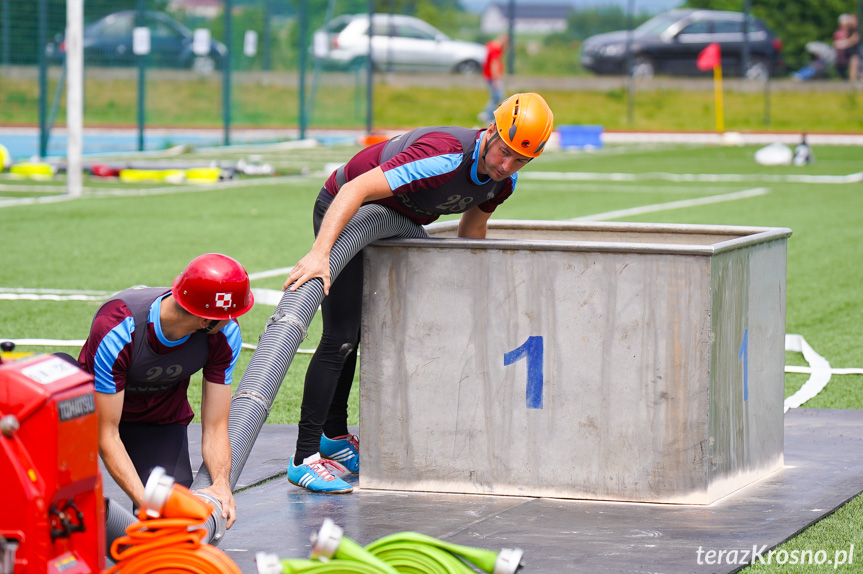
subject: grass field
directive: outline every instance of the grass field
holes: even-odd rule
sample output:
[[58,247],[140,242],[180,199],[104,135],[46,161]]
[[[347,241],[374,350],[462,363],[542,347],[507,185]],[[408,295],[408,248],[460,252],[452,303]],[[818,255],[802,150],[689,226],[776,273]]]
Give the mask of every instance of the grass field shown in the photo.
[[[712,131],[715,127],[715,102],[710,83],[702,83],[707,89],[657,88],[649,82],[638,83],[630,119],[628,90],[619,87],[598,92],[576,84],[553,88],[524,86],[524,91],[540,91],[553,108],[557,124],[600,124],[606,129],[694,131]],[[863,132],[863,91],[809,90],[787,90],[773,86],[766,114],[763,90],[741,91],[726,87],[724,93],[725,126],[729,131]],[[377,83],[374,88],[373,126],[378,129],[401,128],[419,125],[471,125],[486,104],[487,90],[480,78],[466,86],[449,85],[450,79],[442,76],[440,85],[423,86]],[[146,95],[146,123],[153,127],[222,127],[221,83],[215,79],[171,77],[148,80]],[[298,88],[265,77],[233,86],[231,126],[262,128],[293,127],[298,125]],[[365,127],[365,87],[360,78],[326,76],[310,95],[309,126],[315,128]],[[95,72],[86,78],[84,120],[86,126],[137,126],[137,82],[133,79],[103,78]],[[38,125],[38,83],[28,78],[3,77],[0,83],[0,125]],[[56,125],[65,125],[65,104],[60,106]],[[540,85],[549,85],[547,78],[539,78]]]
[[[325,177],[324,166],[348,159],[357,148],[348,146],[280,151],[255,150],[285,173],[308,173],[202,187],[87,182],[83,199],[27,205],[9,205],[8,200],[56,195],[62,191],[62,182],[31,182],[0,176],[0,239],[3,251],[0,269],[0,339],[43,338],[65,340],[84,340],[100,298],[131,285],[167,285],[189,260],[203,252],[223,252],[240,260],[254,277],[254,288],[278,290],[285,278],[284,272],[266,272],[293,265],[312,245],[311,205]],[[596,152],[549,151],[521,172],[517,193],[494,214],[496,218],[565,220],[641,207],[641,213],[620,220],[631,221],[790,227],[794,232],[788,243],[787,332],[800,334],[835,367],[863,367],[861,286],[863,273],[858,257],[863,240],[863,199],[860,176],[863,171],[863,155],[858,147],[816,147],[816,164],[804,167],[761,167],[753,159],[755,148],[646,144],[608,147]],[[854,543],[863,548],[863,497],[859,497],[789,542],[785,548],[843,549]],[[268,422],[293,424],[298,420],[300,391],[309,356],[299,354],[290,368]],[[822,393],[804,406],[818,408],[863,409],[861,375],[835,375]],[[240,319],[245,342],[254,345],[274,307],[261,303]],[[172,162],[205,158],[238,159],[250,151],[183,155]],[[539,171],[584,174],[576,181],[530,177]],[[803,385],[808,375],[786,374],[786,396]],[[63,350],[77,356],[79,347],[29,346],[18,350],[41,352]],[[313,349],[320,332],[317,317],[301,349]],[[24,300],[21,293],[51,295],[63,300]],[[713,203],[681,207],[681,201],[713,197]],[[787,365],[804,365],[801,354],[786,353]],[[751,572],[780,572],[779,565],[750,567]],[[244,351],[235,384],[253,352]],[[356,392],[352,401],[351,425],[358,421]],[[786,565],[781,572],[812,572],[812,567],[795,569]],[[751,196],[738,193],[762,187],[766,192]],[[93,300],[67,300],[89,295]]]

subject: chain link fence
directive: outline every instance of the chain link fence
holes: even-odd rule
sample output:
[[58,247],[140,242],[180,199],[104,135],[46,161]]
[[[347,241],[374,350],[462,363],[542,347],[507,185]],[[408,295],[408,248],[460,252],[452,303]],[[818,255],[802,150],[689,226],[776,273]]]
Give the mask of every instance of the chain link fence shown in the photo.
[[[540,8],[507,0],[490,3],[482,14],[464,9],[475,0],[87,0],[84,4],[84,122],[89,136],[99,127],[137,128],[138,139],[121,145],[130,150],[186,143],[176,129],[208,128],[208,143],[240,143],[248,138],[267,139],[304,136],[307,130],[373,130],[373,77],[379,87],[395,72],[410,71],[410,85],[486,91],[478,70],[484,58],[484,43],[507,30],[517,38],[507,56],[515,59],[506,87],[519,86],[519,80],[532,79],[526,89],[547,85],[556,90],[588,78],[597,87],[610,78],[596,77],[611,73],[614,85],[605,89],[625,99],[627,125],[634,125],[636,97],[631,75],[676,74],[657,54],[633,53],[634,45],[623,32],[597,39],[598,33],[631,29],[681,2],[677,0],[628,0],[625,4],[594,7],[571,5],[565,16],[540,13]],[[0,0],[0,125],[40,125],[40,143],[35,155],[63,155],[62,140],[54,126],[65,125],[65,56],[66,0]],[[800,48],[788,49],[808,38],[825,38],[831,33],[836,9],[826,10],[816,30],[794,32],[781,23],[794,17],[794,10],[767,11],[767,0],[758,0],[751,12],[772,26],[775,37],[753,27],[764,39],[726,48],[733,58],[723,66],[727,75],[758,77],[745,88],[764,91],[764,125],[769,125],[769,82],[760,80],[780,76],[787,65],[802,66]],[[517,23],[520,15],[560,25],[540,32],[508,27],[511,9]],[[677,37],[676,45],[692,48],[676,62],[694,69],[698,53],[695,44]],[[843,10],[863,11],[863,0],[841,0]],[[368,14],[373,13],[374,45],[369,60]],[[417,54],[406,41],[425,42],[433,49]],[[738,21],[727,22],[729,33],[744,37]],[[660,82],[640,82],[639,89],[660,89]],[[743,10],[753,1],[740,0],[728,7]],[[684,36],[690,27],[682,24],[673,30]],[[107,139],[105,145],[117,150],[117,139]],[[719,22],[704,24],[718,34]],[[406,71],[404,59],[414,58]],[[706,78],[711,73],[694,71]]]
[[[371,127],[369,75],[365,59],[355,61],[346,67],[334,67],[314,54],[314,32],[331,20],[350,14],[367,14],[370,7],[366,1],[317,0],[89,0],[84,3],[84,125],[88,127],[139,127],[141,131],[180,125],[188,128],[223,127],[224,137],[218,143],[233,143],[231,132],[239,128],[269,130],[298,131],[300,136],[308,127],[360,128]],[[38,155],[47,155],[51,129],[65,123],[65,52],[66,6],[64,0],[0,0],[0,80],[5,98],[0,113],[0,123],[40,125],[44,131]],[[167,136],[161,145],[174,143]]]

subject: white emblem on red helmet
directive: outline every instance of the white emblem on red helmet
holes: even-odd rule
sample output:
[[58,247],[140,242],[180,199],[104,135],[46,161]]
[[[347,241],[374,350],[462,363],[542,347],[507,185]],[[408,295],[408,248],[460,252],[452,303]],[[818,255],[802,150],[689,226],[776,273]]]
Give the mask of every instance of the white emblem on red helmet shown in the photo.
[[231,308],[232,297],[232,293],[217,293],[215,297],[215,306],[220,308],[227,309]]

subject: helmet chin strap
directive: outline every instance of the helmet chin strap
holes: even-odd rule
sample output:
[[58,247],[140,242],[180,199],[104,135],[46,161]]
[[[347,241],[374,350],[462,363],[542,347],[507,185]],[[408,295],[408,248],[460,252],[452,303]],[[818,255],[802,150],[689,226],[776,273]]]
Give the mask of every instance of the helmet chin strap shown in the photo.
[[199,330],[205,333],[210,333],[215,327],[219,322],[219,320],[210,320],[210,321],[207,325],[207,326]]
[[495,123],[495,129],[493,134],[487,140],[485,146],[481,155],[483,162],[485,163],[487,153],[489,148],[491,144],[498,136],[498,135]]

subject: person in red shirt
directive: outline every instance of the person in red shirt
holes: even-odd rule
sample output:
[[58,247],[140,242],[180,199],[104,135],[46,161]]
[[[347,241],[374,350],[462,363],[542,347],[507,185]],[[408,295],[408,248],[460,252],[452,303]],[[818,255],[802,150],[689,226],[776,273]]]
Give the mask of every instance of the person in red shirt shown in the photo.
[[486,43],[487,53],[483,68],[483,75],[487,82],[489,91],[489,99],[484,110],[478,115],[478,119],[484,123],[489,123],[493,118],[494,111],[503,100],[504,96],[503,81],[504,68],[503,55],[509,43],[509,38],[505,33]]

